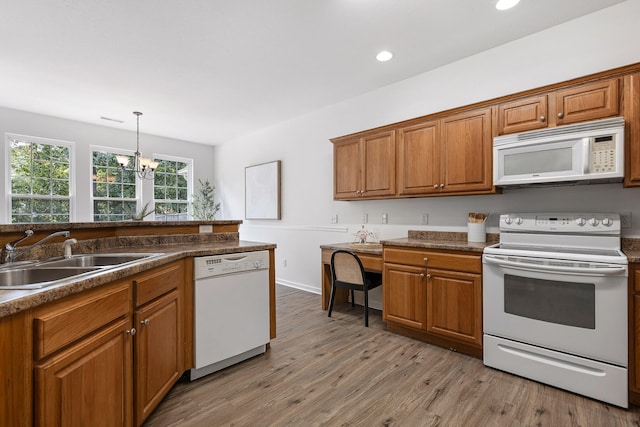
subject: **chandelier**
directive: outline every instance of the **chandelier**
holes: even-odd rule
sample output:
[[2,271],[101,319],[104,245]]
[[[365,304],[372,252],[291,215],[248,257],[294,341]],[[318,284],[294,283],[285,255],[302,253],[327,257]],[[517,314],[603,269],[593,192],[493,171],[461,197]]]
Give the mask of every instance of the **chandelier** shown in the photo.
[[[135,111],[132,113],[137,116],[136,121],[137,121],[136,138],[136,150],[134,154],[134,163],[133,170],[140,179],[154,179],[154,170],[158,167],[159,163],[152,160],[141,155],[139,147],[139,117],[144,113]],[[123,170],[129,165],[129,156],[125,155],[117,155],[116,158],[118,163]]]

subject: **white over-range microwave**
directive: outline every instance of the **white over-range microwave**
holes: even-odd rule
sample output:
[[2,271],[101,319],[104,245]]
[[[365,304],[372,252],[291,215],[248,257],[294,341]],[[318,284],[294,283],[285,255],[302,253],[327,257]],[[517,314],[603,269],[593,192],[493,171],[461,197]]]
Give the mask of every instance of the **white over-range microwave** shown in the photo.
[[622,181],[624,174],[624,117],[618,117],[602,120],[495,137],[493,143],[493,155],[494,185],[503,187],[541,185],[561,185],[616,182]]

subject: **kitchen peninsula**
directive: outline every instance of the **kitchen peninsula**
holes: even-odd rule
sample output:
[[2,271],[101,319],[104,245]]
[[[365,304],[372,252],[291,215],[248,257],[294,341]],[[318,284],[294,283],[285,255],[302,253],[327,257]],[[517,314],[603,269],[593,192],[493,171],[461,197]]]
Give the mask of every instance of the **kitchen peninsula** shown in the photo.
[[[275,339],[275,293],[274,244],[243,241],[239,239],[238,226],[242,221],[128,222],[14,225],[0,225],[0,245],[24,235],[25,228],[34,229],[34,241],[54,231],[70,230],[70,237],[79,240],[73,247],[74,253],[158,253],[162,255],[87,275],[75,280],[65,280],[52,286],[33,290],[0,290],[0,378],[3,384],[0,408],[0,425],[58,425],[71,420],[87,426],[94,413],[79,396],[94,392],[95,404],[113,408],[108,414],[119,425],[140,425],[184,372],[193,366],[193,257],[265,250],[269,252],[270,337]],[[41,259],[62,255],[62,239],[51,239],[51,243],[35,248],[28,258]],[[90,378],[100,378],[100,385]]]

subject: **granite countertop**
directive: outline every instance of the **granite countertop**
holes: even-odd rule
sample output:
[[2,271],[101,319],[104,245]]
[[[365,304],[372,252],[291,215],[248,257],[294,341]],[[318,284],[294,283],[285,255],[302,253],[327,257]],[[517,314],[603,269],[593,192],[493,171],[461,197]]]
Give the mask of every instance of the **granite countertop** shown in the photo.
[[336,250],[347,250],[359,253],[361,253],[382,256],[382,244],[378,243],[372,243],[362,244],[346,242],[341,243],[325,244],[320,246],[321,249]]
[[320,245],[321,249],[327,249],[332,250],[345,249],[360,253],[364,253],[376,255],[382,255],[382,249],[383,245],[397,246],[428,249],[437,249],[455,251],[462,251],[482,253],[485,247],[495,244],[499,241],[499,235],[488,233],[486,242],[467,242],[467,233],[461,232],[444,232],[422,231],[415,231],[409,230],[407,238],[401,238],[383,240],[376,244],[339,243]]
[[402,238],[386,240],[380,242],[384,245],[428,249],[436,249],[454,251],[459,251],[474,252],[482,254],[484,248],[497,242],[469,242],[466,240],[439,240],[415,238],[407,237],[409,238]]
[[0,317],[6,316],[89,289],[156,267],[187,257],[213,255],[274,249],[276,244],[236,240],[201,243],[195,243],[191,242],[183,244],[130,246],[96,251],[91,253],[161,253],[162,255],[131,264],[95,272],[78,279],[70,279],[62,281],[58,284],[40,289],[30,290],[0,290]]

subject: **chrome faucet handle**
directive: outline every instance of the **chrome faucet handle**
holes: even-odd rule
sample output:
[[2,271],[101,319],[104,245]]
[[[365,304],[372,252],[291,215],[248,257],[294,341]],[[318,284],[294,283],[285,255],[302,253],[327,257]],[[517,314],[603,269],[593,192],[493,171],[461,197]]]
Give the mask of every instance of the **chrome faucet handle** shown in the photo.
[[15,250],[18,244],[32,236],[34,234],[33,230],[29,229],[28,229],[24,231],[25,236],[15,240],[16,241],[5,243],[5,248],[10,251],[11,250]]

